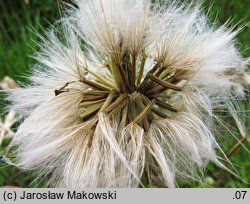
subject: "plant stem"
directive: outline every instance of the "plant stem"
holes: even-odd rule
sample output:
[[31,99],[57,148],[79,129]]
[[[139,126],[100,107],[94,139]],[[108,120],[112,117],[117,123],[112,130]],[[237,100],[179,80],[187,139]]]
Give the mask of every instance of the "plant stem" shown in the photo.
[[232,155],[235,151],[236,153],[236,151],[240,146],[243,142],[247,141],[247,138],[249,137],[245,136],[239,140],[229,151],[226,155],[227,155],[227,157],[233,156]]

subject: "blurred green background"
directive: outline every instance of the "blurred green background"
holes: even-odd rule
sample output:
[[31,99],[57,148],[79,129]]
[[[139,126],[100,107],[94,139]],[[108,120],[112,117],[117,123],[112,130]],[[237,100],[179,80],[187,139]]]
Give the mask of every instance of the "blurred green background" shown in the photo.
[[[0,0],[0,80],[7,75],[20,82],[25,82],[25,78],[29,73],[29,66],[35,63],[31,56],[39,48],[36,44],[38,38],[34,32],[35,29],[38,33],[43,33],[47,29],[60,17],[60,0]],[[239,25],[246,25],[242,32],[238,35],[238,46],[242,51],[242,55],[246,57],[250,55],[250,0],[204,0],[204,9],[208,11],[211,6],[210,15],[212,20],[217,19],[220,24],[225,23],[230,17],[232,25],[240,22]],[[0,163],[0,186],[7,185],[11,185],[23,187],[38,187],[43,185],[37,181],[32,182],[38,172],[28,172],[24,173],[13,167],[7,167]],[[205,187],[250,187],[250,185],[235,177],[226,171],[218,168],[209,163],[209,168],[205,171],[204,182]],[[238,171],[239,175],[250,183],[250,155],[245,149],[241,147],[237,151],[230,159]],[[179,181],[179,187],[202,187],[201,185],[191,181]],[[226,140],[225,149],[229,150],[237,140],[229,139],[231,135],[225,136]],[[4,97],[0,94],[0,108],[1,118],[4,114],[3,109],[5,105],[2,99]],[[1,152],[10,141],[5,140],[1,147]],[[250,147],[249,142],[244,144],[246,148],[250,151]]]

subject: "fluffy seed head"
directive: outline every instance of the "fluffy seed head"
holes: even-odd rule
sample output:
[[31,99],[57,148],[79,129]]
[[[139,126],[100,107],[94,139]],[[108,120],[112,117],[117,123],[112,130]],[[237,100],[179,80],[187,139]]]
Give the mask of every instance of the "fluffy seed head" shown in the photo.
[[236,49],[234,41],[237,31],[228,30],[225,26],[218,27],[210,26],[206,17],[197,5],[184,6],[175,1],[161,7],[157,4],[144,0],[79,0],[76,7],[69,10],[68,15],[59,21],[60,29],[51,29],[48,33],[47,39],[42,38],[41,50],[36,56],[38,63],[33,68],[30,85],[11,91],[9,98],[13,103],[11,109],[15,110],[23,119],[13,140],[11,145],[16,146],[17,166],[27,170],[40,168],[43,175],[49,175],[49,184],[53,186],[68,187],[137,187],[141,185],[152,187],[161,186],[174,187],[176,177],[199,179],[197,171],[206,167],[209,160],[221,166],[216,154],[216,149],[220,149],[211,130],[214,108],[220,108],[230,97],[243,95],[244,89],[245,70],[247,63]]

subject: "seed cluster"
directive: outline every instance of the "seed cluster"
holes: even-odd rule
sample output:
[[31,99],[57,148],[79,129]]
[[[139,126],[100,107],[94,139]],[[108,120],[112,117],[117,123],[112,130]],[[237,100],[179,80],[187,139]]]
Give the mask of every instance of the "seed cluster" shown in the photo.
[[[80,70],[84,70],[85,75],[81,75],[80,82],[88,86],[89,88],[83,95],[82,101],[79,106],[80,117],[85,122],[92,121],[96,126],[98,112],[104,112],[109,116],[116,117],[120,117],[120,127],[124,128],[132,122],[137,124],[148,132],[151,122],[155,119],[167,118],[178,111],[170,104],[172,97],[179,94],[183,87],[176,85],[181,81],[180,77],[184,71],[182,70],[172,70],[167,67],[162,65],[162,63],[155,61],[155,64],[147,74],[145,74],[145,65],[147,58],[145,55],[138,56],[126,53],[123,57],[120,62],[111,59],[107,61],[105,68],[109,70],[113,78],[105,76],[86,67],[79,67]],[[66,88],[70,83],[70,82],[58,90],[54,91],[56,95],[70,90]],[[92,75],[93,79],[90,80],[86,75]]]

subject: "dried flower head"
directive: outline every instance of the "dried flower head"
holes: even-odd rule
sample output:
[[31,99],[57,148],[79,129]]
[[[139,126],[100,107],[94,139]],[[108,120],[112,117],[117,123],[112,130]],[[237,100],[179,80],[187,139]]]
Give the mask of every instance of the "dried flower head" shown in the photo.
[[5,117],[3,121],[0,117],[0,146],[1,146],[4,139],[7,138],[11,138],[14,134],[13,130],[11,129],[13,125],[17,122],[17,118],[15,117],[15,113],[12,111],[10,111]]
[[40,45],[41,51],[35,56],[39,63],[33,67],[33,73],[30,78],[32,84],[10,92],[9,100],[13,101],[11,108],[24,118],[16,133],[11,145],[16,146],[17,164],[22,169],[28,170],[40,168],[43,175],[49,175],[49,184],[53,186],[65,187],[115,187],[162,186],[174,187],[176,177],[199,179],[198,170],[206,167],[209,160],[220,166],[224,166],[217,158],[216,149],[221,150],[212,132],[213,109],[226,106],[230,98],[244,96],[244,79],[248,78],[245,72],[248,61],[242,58],[233,41],[238,31],[229,30],[224,26],[218,27],[208,22],[207,18],[200,10],[200,6],[182,5],[175,1],[164,6],[144,0],[78,0],[75,7],[70,9],[67,15],[59,21],[60,29],[55,28],[49,31],[47,38]]
[[4,90],[13,89],[18,87],[16,83],[13,79],[8,76],[5,76],[0,82],[0,91],[2,88],[3,92]]

